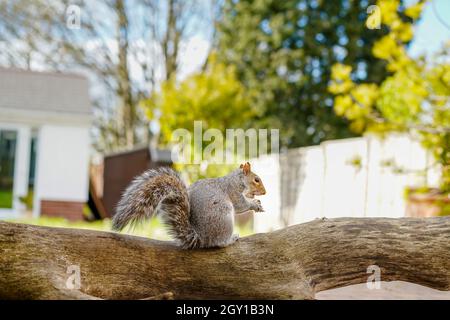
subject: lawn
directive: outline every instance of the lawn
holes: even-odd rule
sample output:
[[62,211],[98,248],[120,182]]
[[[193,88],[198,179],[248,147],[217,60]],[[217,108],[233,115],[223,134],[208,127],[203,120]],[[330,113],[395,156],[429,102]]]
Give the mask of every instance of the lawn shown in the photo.
[[[82,221],[69,221],[63,218],[45,217],[38,218],[26,218],[10,220],[7,221],[43,226],[70,228],[86,229],[102,231],[111,231],[111,220],[107,219],[92,222]],[[161,240],[170,240],[170,238],[165,227],[158,218],[153,218],[148,222],[136,227],[132,229],[129,228],[124,230],[123,233],[140,236]],[[248,226],[237,226],[236,230],[241,236],[246,236],[252,234],[252,229]]]
[[0,190],[0,208],[10,208],[12,207],[12,203],[13,197],[12,191],[8,190]]

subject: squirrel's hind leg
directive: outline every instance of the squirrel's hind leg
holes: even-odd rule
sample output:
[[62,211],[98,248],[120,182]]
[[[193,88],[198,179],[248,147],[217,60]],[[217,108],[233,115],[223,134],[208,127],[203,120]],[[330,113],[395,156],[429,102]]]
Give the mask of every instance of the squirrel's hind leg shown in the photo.
[[217,247],[222,248],[224,248],[233,244],[240,239],[239,234],[233,234],[227,241],[217,244]]

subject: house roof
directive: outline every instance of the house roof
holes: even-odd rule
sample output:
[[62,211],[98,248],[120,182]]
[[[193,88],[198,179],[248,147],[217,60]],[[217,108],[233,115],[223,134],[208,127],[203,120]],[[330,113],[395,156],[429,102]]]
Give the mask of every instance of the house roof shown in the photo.
[[63,114],[86,115],[91,114],[91,107],[89,99],[88,87],[88,83],[87,79],[79,75],[59,73],[35,72],[17,69],[0,68],[0,108],[16,111],[22,110],[26,111],[51,113],[52,114]]

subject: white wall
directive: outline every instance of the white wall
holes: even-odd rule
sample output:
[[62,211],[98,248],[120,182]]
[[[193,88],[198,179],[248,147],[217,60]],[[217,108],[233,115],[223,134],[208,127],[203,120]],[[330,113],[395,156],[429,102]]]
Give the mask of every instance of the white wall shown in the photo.
[[40,200],[44,199],[49,200],[74,201],[86,202],[88,198],[89,147],[90,143],[89,138],[89,129],[86,127],[76,127],[49,125],[45,125],[39,128],[36,171],[36,190],[37,194],[35,198],[34,212],[35,216],[40,210]]
[[279,217],[280,217],[280,182],[279,177],[280,175],[278,161],[278,155],[273,156],[262,156],[256,161],[252,162],[252,171],[258,174],[261,178],[264,184],[267,193],[270,197],[263,196],[259,197],[260,200],[265,212],[261,213],[254,213],[254,232],[265,232],[269,230],[275,230],[282,227]]
[[311,220],[319,216],[323,212],[324,198],[324,192],[323,194],[325,180],[324,163],[324,150],[319,146],[314,147],[299,148],[303,156],[301,173],[303,177],[302,182],[297,189],[295,212],[291,220],[291,224],[297,224],[302,222]]
[[[322,217],[332,218],[339,217],[402,217],[405,213],[404,189],[411,186],[436,185],[438,179],[437,168],[427,168],[435,161],[419,143],[406,136],[392,135],[383,140],[373,137],[367,137],[323,142],[320,146],[292,149],[281,155],[272,155],[252,160],[252,169],[262,177],[264,184],[268,186],[267,195],[259,197],[267,212],[255,216],[255,232],[266,232],[288,225],[305,222]],[[388,160],[395,162],[396,166],[406,170],[405,174],[394,173],[393,168],[382,164]],[[359,159],[360,165],[355,167],[354,159]],[[426,172],[425,176],[417,173],[421,169]]]
[[[331,218],[346,216],[347,217],[356,217],[364,215],[367,177],[367,163],[368,159],[367,152],[367,139],[344,139],[339,141],[326,142],[322,144],[325,154],[324,171],[325,177],[323,191],[322,189],[324,200],[321,215]],[[357,158],[360,163],[360,167],[355,166],[353,163]]]

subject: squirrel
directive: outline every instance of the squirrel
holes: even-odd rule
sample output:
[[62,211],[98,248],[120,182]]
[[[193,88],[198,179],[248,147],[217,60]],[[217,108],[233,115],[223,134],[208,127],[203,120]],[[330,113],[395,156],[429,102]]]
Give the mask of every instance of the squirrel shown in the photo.
[[170,234],[182,248],[187,249],[218,247],[225,247],[232,244],[239,239],[239,235],[233,234],[234,214],[241,214],[249,211],[260,212],[264,211],[259,200],[255,199],[255,195],[264,195],[266,191],[261,179],[258,175],[252,172],[250,163],[246,162],[237,169],[225,176],[217,178],[201,179],[187,187],[177,172],[167,167],[149,170],[134,179],[126,189],[117,205],[116,212],[112,220],[112,229],[120,232],[127,224],[135,224],[157,215],[161,216],[164,223],[168,225]]

